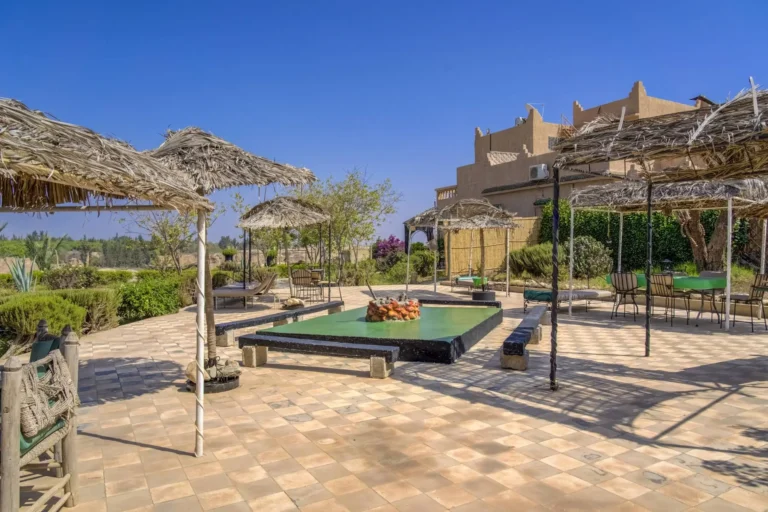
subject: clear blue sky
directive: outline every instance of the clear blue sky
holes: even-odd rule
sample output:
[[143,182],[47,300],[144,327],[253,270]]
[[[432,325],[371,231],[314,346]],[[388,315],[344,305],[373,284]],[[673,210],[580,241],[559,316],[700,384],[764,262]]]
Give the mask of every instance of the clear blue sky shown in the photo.
[[[579,2],[567,1],[407,2],[315,1],[273,2],[185,1],[79,2],[6,0],[0,3],[0,33],[3,37],[0,96],[14,98],[61,118],[128,141],[141,150],[159,146],[165,129],[197,125],[260,155],[312,169],[321,178],[357,167],[377,178],[389,177],[404,197],[400,210],[379,232],[402,236],[402,220],[432,205],[435,187],[455,183],[455,167],[472,162],[474,127],[496,130],[511,126],[515,116],[524,115],[525,102],[544,103],[544,119],[557,122],[563,113],[570,118],[573,99],[587,107],[626,96],[635,80],[642,80],[651,95],[683,102],[700,93],[718,101],[746,86],[749,74],[768,86],[768,45],[763,28],[768,20],[768,1],[740,1],[737,7],[710,1]],[[44,229],[57,236],[110,236],[126,229],[110,215],[59,214],[45,218],[17,215],[0,216],[9,222],[8,234]],[[233,214],[217,221],[211,238],[235,234]],[[212,199],[227,202],[232,192],[218,192]],[[255,203],[256,189],[241,191]]]

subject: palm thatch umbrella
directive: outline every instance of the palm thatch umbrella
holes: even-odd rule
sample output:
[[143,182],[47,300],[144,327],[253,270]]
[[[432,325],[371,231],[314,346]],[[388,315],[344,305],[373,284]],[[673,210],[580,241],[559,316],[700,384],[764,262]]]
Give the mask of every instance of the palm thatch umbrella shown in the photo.
[[[768,181],[764,178],[745,178],[732,180],[697,181],[662,183],[652,189],[651,202],[668,215],[674,211],[692,210],[727,209],[730,201],[733,208],[743,212],[756,202],[768,200]],[[625,213],[637,213],[646,211],[649,191],[644,183],[622,181],[602,185],[597,185],[574,191],[570,198],[571,208],[569,270],[569,287],[572,296],[573,288],[573,262],[574,210],[580,209],[616,212],[620,213],[619,232],[618,259],[617,271],[622,272],[622,262],[623,217]],[[761,262],[765,262],[765,239],[761,251]],[[572,301],[569,296],[569,316],[572,312]],[[730,258],[726,263],[730,275]]]
[[[62,122],[30,109],[20,102],[12,99],[0,99],[0,211],[36,212],[106,210],[176,209],[183,210],[212,210],[210,202],[194,193],[193,182],[186,174],[172,170],[134,149],[127,143],[102,136],[84,127]],[[83,206],[72,206],[74,202]]]
[[[0,98],[0,199],[2,211],[23,212],[127,211],[131,210],[170,209],[208,211],[212,210],[211,203],[194,192],[192,181],[184,174],[167,168],[155,160],[136,151],[126,143],[101,136],[89,129],[55,120],[14,100]],[[64,490],[69,496],[65,505],[71,508],[77,504],[78,489],[77,478],[71,478],[65,485]],[[65,460],[76,460],[76,454],[70,453],[71,445],[65,442],[62,449]]]
[[[408,288],[410,251],[410,231],[416,228],[434,229],[434,240],[437,241],[438,232],[440,228],[452,230],[479,230],[480,234],[481,254],[481,266],[484,267],[485,261],[485,250],[484,235],[485,229],[506,228],[507,266],[507,278],[506,293],[509,294],[509,230],[518,226],[514,221],[515,214],[493,206],[487,199],[462,199],[441,208],[433,207],[405,221],[409,234],[406,287],[406,293]],[[437,243],[436,249],[433,277],[433,290],[437,291]]]
[[[238,227],[249,231],[260,229],[295,229],[329,222],[329,251],[328,258],[329,284],[330,280],[331,244],[330,222],[331,218],[322,207],[312,202],[303,199],[286,196],[280,196],[258,204],[241,216]],[[290,284],[290,261],[285,261],[288,266],[289,282]],[[330,285],[329,287],[329,302],[330,300]]]
[[[261,186],[275,183],[285,185],[301,185],[314,181],[315,177],[308,169],[277,163],[250,153],[235,145],[196,127],[190,127],[177,131],[168,131],[165,142],[149,154],[172,169],[187,174],[195,184],[193,188],[201,197],[216,190],[247,185]],[[214,314],[212,300],[205,300],[212,297],[212,284],[209,260],[207,256],[205,233],[207,215],[200,213],[198,217],[198,269],[204,272],[198,274],[198,308],[197,359],[199,363],[204,360],[205,337],[207,333],[208,357],[204,364],[208,366],[216,366],[216,343]],[[196,455],[201,456],[203,451],[202,417],[203,413],[203,379],[199,377],[196,387],[198,414],[199,419],[196,442]]]
[[[768,173],[768,91],[758,89],[750,76],[750,88],[744,90],[728,101],[699,109],[624,122],[625,108],[620,118],[605,116],[586,124],[577,130],[565,130],[561,135],[561,141],[555,148],[559,153],[553,166],[553,262],[557,262],[559,217],[559,184],[561,169],[590,174],[611,175],[610,171],[597,173],[590,168],[594,164],[619,161],[636,163],[647,188],[646,199],[648,249],[646,272],[649,282],[652,264],[652,191],[654,183],[757,177]],[[552,316],[550,386],[553,391],[558,388],[556,377],[557,331],[557,310],[553,307]],[[645,355],[650,357],[650,294],[646,294],[646,332]],[[553,268],[552,301],[556,304],[558,292],[557,264]],[[733,200],[728,200],[728,232],[730,237]],[[730,290],[726,290],[726,323],[730,305]],[[731,260],[731,243],[727,243],[727,259]]]

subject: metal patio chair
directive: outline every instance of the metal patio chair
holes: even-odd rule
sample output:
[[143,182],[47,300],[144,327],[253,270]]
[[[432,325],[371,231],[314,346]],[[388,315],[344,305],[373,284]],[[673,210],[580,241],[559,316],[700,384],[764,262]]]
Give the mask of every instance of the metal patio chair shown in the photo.
[[[768,322],[765,315],[765,305],[763,302],[765,292],[768,288],[768,274],[756,274],[749,293],[732,293],[730,298],[733,305],[740,304],[750,305],[750,320],[752,333],[754,330],[754,325],[753,304],[762,307],[762,310],[765,329],[768,330]],[[721,312],[724,312],[725,296],[721,294],[720,299],[722,307]],[[734,306],[732,325],[735,326],[736,320],[735,308]]]
[[[653,297],[659,296],[665,298],[665,321],[671,316],[671,326],[674,325],[676,299],[683,299],[686,311],[686,324],[689,324],[690,316],[690,293],[679,290],[675,290],[674,285],[674,279],[672,273],[665,273],[663,274],[655,274],[651,275],[650,291]],[[668,314],[671,310],[671,314]]]
[[640,311],[635,299],[639,287],[638,282],[637,275],[629,272],[617,272],[611,274],[611,282],[615,290],[615,298],[611,316],[611,320],[615,315],[618,316],[618,308],[622,303],[624,306],[624,316],[626,316],[626,310],[627,298],[630,297],[634,306],[633,313],[633,321],[636,320],[636,314]]

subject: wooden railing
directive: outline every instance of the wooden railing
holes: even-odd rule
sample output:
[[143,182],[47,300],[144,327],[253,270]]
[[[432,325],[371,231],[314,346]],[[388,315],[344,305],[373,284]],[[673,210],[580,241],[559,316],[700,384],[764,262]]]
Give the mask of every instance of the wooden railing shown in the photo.
[[436,189],[437,201],[449,200],[455,197],[457,188],[456,186],[452,186],[446,187]]

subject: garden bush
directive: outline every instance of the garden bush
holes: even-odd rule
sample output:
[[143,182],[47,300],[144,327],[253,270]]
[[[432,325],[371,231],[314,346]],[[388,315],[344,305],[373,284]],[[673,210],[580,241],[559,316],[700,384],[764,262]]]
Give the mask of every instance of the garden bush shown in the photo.
[[[543,243],[536,245],[522,248],[518,250],[514,250],[509,253],[509,262],[510,272],[517,275],[522,275],[526,274],[537,277],[551,277],[552,273],[552,243]],[[565,255],[561,251],[559,255],[561,265],[565,260]]]
[[24,342],[31,340],[35,334],[38,322],[42,319],[47,320],[49,332],[60,333],[65,326],[70,325],[75,332],[81,333],[86,316],[86,310],[58,296],[51,294],[24,293],[15,295],[0,305],[0,326],[9,334]]
[[171,274],[161,272],[161,271],[153,269],[143,269],[136,272],[136,281],[153,280],[162,279],[166,277]]
[[212,275],[212,285],[214,289],[222,287],[232,283],[233,279],[231,273],[222,271],[214,271]]
[[574,238],[573,243],[573,273],[576,278],[590,278],[607,274],[613,269],[613,261],[610,249],[607,248],[597,240],[588,236],[579,236]]
[[52,290],[69,289],[80,289],[93,288],[99,284],[98,270],[94,267],[74,266],[61,266],[44,272],[42,280],[42,284]]
[[86,315],[82,328],[84,333],[91,333],[114,328],[119,324],[118,317],[118,311],[121,301],[120,291],[113,288],[99,288],[95,289],[87,289],[57,290],[48,293],[61,297],[70,302],[85,309]]
[[[395,284],[404,284],[406,280],[406,275],[407,271],[406,266],[406,260],[401,260],[396,263],[390,268],[387,271],[384,275],[388,283]],[[410,276],[411,282],[415,281],[417,277],[413,271]]]
[[377,267],[379,271],[386,272],[396,264],[401,261],[406,257],[405,250],[405,246],[403,242],[394,236],[390,236],[387,240],[378,239],[374,245],[372,255],[376,262]]
[[134,277],[134,273],[129,270],[99,270],[98,277],[99,284],[104,285],[123,284],[132,281]]
[[122,286],[120,292],[122,297],[118,310],[118,314],[124,324],[125,323],[168,314],[176,313],[182,305],[179,278],[169,278],[167,279],[146,279],[132,283],[127,283]]
[[434,252],[423,250],[411,254],[411,270],[412,274],[415,274],[420,277],[424,277],[432,275],[434,270],[434,263],[435,259]]

